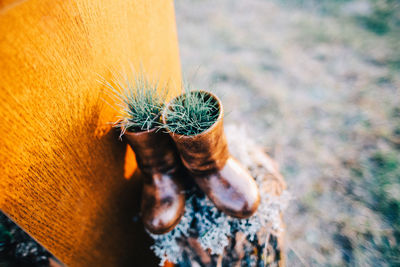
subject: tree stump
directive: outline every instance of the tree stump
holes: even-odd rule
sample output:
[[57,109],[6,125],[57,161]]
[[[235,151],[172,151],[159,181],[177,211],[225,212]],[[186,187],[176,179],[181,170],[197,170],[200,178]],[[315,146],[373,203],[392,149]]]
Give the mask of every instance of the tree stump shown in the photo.
[[255,178],[259,186],[262,199],[257,213],[247,220],[240,220],[229,217],[218,211],[197,187],[188,192],[188,199],[186,203],[186,210],[181,222],[172,232],[162,236],[152,235],[155,241],[152,249],[161,259],[161,266],[166,260],[180,266],[284,266],[283,241],[284,229],[281,218],[282,212],[286,206],[289,198],[286,190],[286,185],[275,161],[262,151],[259,146],[246,136],[244,129],[236,126],[227,126],[226,130],[230,151],[240,162],[246,166]]

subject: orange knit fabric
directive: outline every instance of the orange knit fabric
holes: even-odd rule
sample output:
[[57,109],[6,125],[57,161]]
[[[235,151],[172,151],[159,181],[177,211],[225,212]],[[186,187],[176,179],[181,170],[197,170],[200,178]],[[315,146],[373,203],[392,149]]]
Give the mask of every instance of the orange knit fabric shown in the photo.
[[125,155],[126,145],[119,141],[116,134],[108,123],[115,120],[116,111],[104,102],[104,86],[98,81],[101,77],[111,80],[111,72],[126,68],[130,63],[145,70],[149,78],[169,83],[172,88],[179,88],[181,77],[173,5],[172,1],[144,0],[137,1],[111,0],[28,0],[0,2],[0,145],[0,208],[66,264],[72,266],[121,266],[134,259],[144,261],[151,256],[143,242],[147,239],[139,225],[132,226],[132,215],[136,208],[140,185],[138,179],[125,179],[136,169],[132,151]]

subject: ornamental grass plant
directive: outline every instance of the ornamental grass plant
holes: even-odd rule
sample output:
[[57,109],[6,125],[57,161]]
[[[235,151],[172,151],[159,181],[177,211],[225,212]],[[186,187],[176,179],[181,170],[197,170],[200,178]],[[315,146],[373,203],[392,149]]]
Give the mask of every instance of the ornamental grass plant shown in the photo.
[[120,76],[114,79],[112,83],[106,82],[107,87],[111,90],[111,96],[115,102],[117,102],[122,114],[117,122],[113,123],[115,127],[121,128],[121,134],[125,134],[125,131],[135,132],[148,131],[157,127],[160,126],[160,118],[164,105],[167,92],[167,87],[160,87],[158,83],[152,83],[142,74],[130,78],[126,75]]
[[200,134],[212,126],[218,119],[220,113],[218,101],[204,91],[194,91],[186,90],[186,92],[172,101],[165,112],[166,127],[173,133],[187,136]]

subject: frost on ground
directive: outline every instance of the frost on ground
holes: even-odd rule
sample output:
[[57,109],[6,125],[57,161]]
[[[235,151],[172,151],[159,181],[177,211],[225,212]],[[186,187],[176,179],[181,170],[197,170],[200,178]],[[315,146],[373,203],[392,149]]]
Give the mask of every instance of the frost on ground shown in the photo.
[[[222,254],[224,250],[229,244],[229,240],[234,237],[237,232],[241,232],[245,234],[248,240],[253,241],[260,230],[267,228],[271,231],[281,231],[281,214],[288,204],[289,198],[289,194],[286,190],[281,195],[277,196],[263,192],[261,195],[261,202],[256,214],[248,219],[236,219],[226,215],[215,208],[211,201],[202,195],[195,192],[189,192],[190,197],[186,201],[185,213],[180,223],[170,232],[164,235],[151,235],[155,242],[152,248],[156,255],[161,259],[160,264],[162,266],[166,260],[175,263],[183,261],[184,252],[188,245],[183,241],[190,237],[195,237],[204,251],[208,250],[213,254]],[[231,153],[250,170],[260,188],[264,187],[265,178],[270,172],[268,166],[269,162],[265,162],[265,165],[260,164],[260,159],[257,144],[252,141],[246,134],[243,128],[233,125],[226,126],[226,132]]]

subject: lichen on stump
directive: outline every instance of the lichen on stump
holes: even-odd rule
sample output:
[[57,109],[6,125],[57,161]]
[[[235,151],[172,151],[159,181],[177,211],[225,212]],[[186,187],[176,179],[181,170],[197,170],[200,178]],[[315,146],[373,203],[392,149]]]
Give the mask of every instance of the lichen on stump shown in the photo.
[[243,127],[241,128],[234,125],[226,126],[226,133],[231,153],[243,164],[247,167],[255,178],[261,193],[261,202],[257,213],[248,219],[240,220],[227,216],[215,208],[211,201],[207,199],[201,191],[194,186],[187,194],[186,211],[181,221],[174,230],[164,235],[152,235],[155,242],[152,248],[157,256],[161,259],[160,266],[166,261],[174,262],[180,266],[241,266],[255,266],[278,265],[283,266],[282,242],[283,228],[281,217],[282,212],[286,208],[289,198],[283,178],[279,172],[276,163],[259,148],[246,134]]

